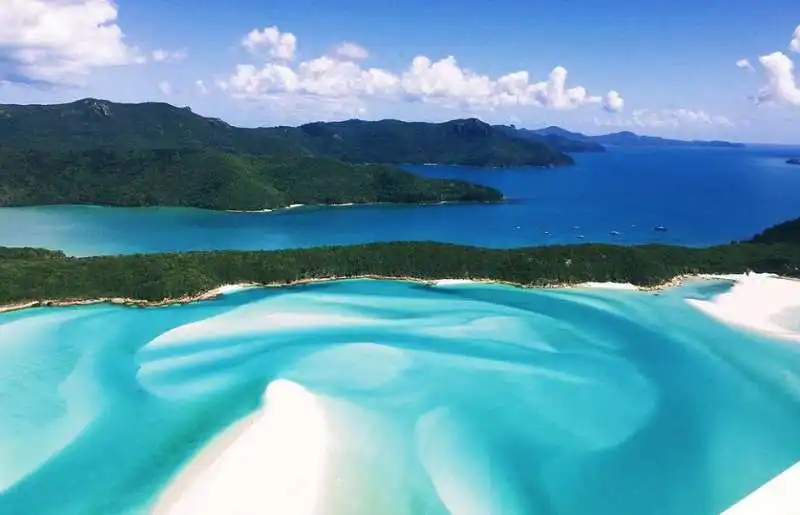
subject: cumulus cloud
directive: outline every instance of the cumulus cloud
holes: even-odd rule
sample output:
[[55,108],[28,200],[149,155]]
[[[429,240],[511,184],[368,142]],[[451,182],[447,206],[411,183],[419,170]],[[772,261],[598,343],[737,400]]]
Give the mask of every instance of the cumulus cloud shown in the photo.
[[241,44],[250,52],[256,54],[265,50],[268,57],[281,60],[290,61],[294,59],[295,55],[297,40],[294,34],[287,32],[283,33],[275,26],[270,26],[262,30],[254,29],[241,40]]
[[735,125],[730,119],[724,116],[711,115],[702,110],[680,109],[639,109],[633,110],[628,117],[617,116],[603,119],[597,117],[594,121],[596,125],[611,127],[669,128],[673,128],[689,126],[714,126],[731,127]]
[[742,58],[735,62],[736,66],[743,69],[747,69],[751,71],[752,71],[756,70],[754,68],[748,59],[744,58]]
[[154,50],[151,54],[152,59],[156,62],[172,63],[184,61],[188,56],[188,49],[183,49],[172,51],[162,49],[158,49]]
[[[758,94],[752,97],[757,104],[800,106],[800,85],[795,74],[794,64],[790,57],[780,51],[761,56],[757,59],[763,68],[767,82],[759,89]],[[800,52],[800,25],[793,32],[793,38],[789,46],[791,50]]]
[[604,109],[608,112],[617,113],[623,110],[624,104],[624,100],[618,92],[614,90],[608,92],[605,98],[604,105]]
[[363,47],[355,43],[349,42],[345,42],[337,46],[334,51],[334,55],[339,58],[346,60],[359,61],[363,60],[369,57],[369,52]]
[[173,88],[171,83],[167,81],[160,81],[157,86],[160,92],[165,96],[171,96],[173,93]]
[[144,57],[124,42],[124,35],[117,22],[118,10],[112,0],[2,0],[0,11],[0,80],[20,82],[39,82],[51,84],[80,83],[93,68],[144,62]]
[[800,90],[794,72],[794,64],[790,58],[781,52],[774,53],[759,57],[759,61],[764,68],[767,78],[767,82],[761,89],[756,99],[757,103],[769,103],[800,106]]
[[[398,73],[379,68],[361,66],[360,61],[369,55],[367,50],[354,43],[342,43],[332,54],[293,64],[288,63],[287,52],[282,57],[270,51],[264,64],[239,64],[229,78],[218,83],[219,87],[237,99],[274,103],[278,97],[291,97],[296,105],[302,104],[297,99],[304,96],[329,106],[338,103],[345,111],[360,105],[363,100],[372,99],[427,103],[470,110],[502,107],[537,106],[555,109],[572,109],[587,105],[600,105],[604,103],[603,97],[590,95],[583,86],[567,87],[568,71],[559,65],[553,69],[546,80],[534,82],[526,71],[517,71],[495,78],[461,67],[453,55],[435,61],[423,55],[415,57],[406,69]],[[246,47],[255,49],[264,41],[269,41],[271,49],[279,45],[282,37],[289,33],[280,33],[277,27],[271,27],[270,37],[254,30],[243,40]],[[622,108],[623,100],[617,91],[608,92],[605,102],[607,109],[617,111]],[[297,40],[292,35],[291,45],[293,54]]]

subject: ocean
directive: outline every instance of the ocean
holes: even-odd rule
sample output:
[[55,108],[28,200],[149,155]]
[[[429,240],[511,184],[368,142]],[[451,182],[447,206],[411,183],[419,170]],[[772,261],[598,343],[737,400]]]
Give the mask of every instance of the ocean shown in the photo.
[[[202,304],[145,309],[103,305],[29,309],[0,316],[0,513],[53,514],[313,513],[322,515],[479,514],[705,515],[718,513],[800,458],[800,348],[794,343],[769,339],[718,323],[684,302],[686,298],[707,299],[730,286],[724,282],[698,282],[660,293],[593,289],[530,290],[489,284],[425,285],[401,281],[350,280],[284,288],[243,290]],[[213,459],[201,459],[203,447],[230,425],[261,408],[262,416],[240,428],[236,444]],[[292,486],[294,505],[278,504],[284,483]]]
[[[289,515],[486,515],[715,515],[800,459],[800,336],[791,341],[722,323],[699,308],[732,289],[730,281],[698,281],[660,292],[582,288],[541,290],[475,283],[430,285],[402,281],[347,280],[281,288],[236,290],[214,301],[148,309],[103,305],[39,308],[0,313],[0,513],[28,515],[258,513]],[[577,155],[577,166],[560,169],[475,169],[447,166],[408,167],[428,176],[462,178],[501,188],[509,200],[495,205],[367,206],[293,209],[274,213],[229,213],[177,208],[126,209],[90,206],[0,208],[0,245],[46,247],[77,256],[205,249],[274,249],[393,240],[432,240],[500,248],[577,242],[660,243],[707,246],[746,238],[770,225],[800,216],[800,169],[784,163],[800,149],[754,147],[745,149],[613,149],[605,154]],[[758,315],[796,335],[800,322],[800,295],[783,293],[780,307],[762,301]],[[737,297],[752,302],[759,296],[747,290]]]
[[[79,256],[105,254],[218,249],[263,250],[400,240],[428,240],[497,248],[592,242],[628,244],[664,243],[703,247],[747,238],[767,226],[800,216],[800,167],[785,164],[786,156],[800,155],[800,148],[752,147],[740,149],[613,149],[603,154],[576,154],[577,166],[546,170],[531,168],[505,169],[479,169],[449,166],[408,166],[410,170],[432,177],[460,178],[500,188],[508,199],[502,204],[452,204],[428,206],[354,206],[331,208],[299,208],[273,213],[233,213],[180,208],[125,209],[90,206],[63,206],[0,208],[0,245],[47,247]],[[659,224],[669,229],[665,232],[653,231]]]

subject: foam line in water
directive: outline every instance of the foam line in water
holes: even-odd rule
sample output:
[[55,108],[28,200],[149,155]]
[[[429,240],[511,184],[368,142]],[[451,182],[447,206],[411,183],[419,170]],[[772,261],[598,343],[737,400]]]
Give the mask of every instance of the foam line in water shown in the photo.
[[271,382],[264,395],[264,407],[257,413],[241,421],[217,438],[191,462],[166,491],[152,511],[154,515],[196,515],[206,513],[237,515],[272,513],[284,515],[310,515],[314,513],[321,496],[324,478],[328,439],[325,409],[318,398],[300,385],[283,379]]

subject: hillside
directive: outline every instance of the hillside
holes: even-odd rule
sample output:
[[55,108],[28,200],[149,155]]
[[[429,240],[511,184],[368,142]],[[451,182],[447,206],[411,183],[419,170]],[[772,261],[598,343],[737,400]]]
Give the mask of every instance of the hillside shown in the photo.
[[752,238],[749,242],[756,243],[763,243],[767,244],[782,243],[787,243],[800,244],[800,218],[778,224],[767,229]]
[[564,133],[550,132],[540,133],[542,132],[511,126],[494,126],[499,130],[503,131],[507,134],[524,140],[542,143],[561,152],[568,153],[601,152],[606,152],[605,147],[597,143],[587,140],[570,137],[571,133],[562,129],[555,127]]
[[189,110],[162,103],[124,104],[95,99],[84,99],[69,104],[47,105],[0,105],[0,147],[57,151],[102,149],[119,150],[184,149],[212,149],[235,153],[287,156],[327,156],[355,163],[435,163],[486,166],[527,165],[548,166],[571,164],[572,159],[540,142],[521,140],[494,129],[489,125],[474,119],[436,123],[404,122],[393,120],[369,122],[355,120],[340,122],[308,124],[298,127],[250,128],[234,127],[220,120],[202,117]]
[[120,206],[188,206],[212,209],[257,210],[283,207],[293,204],[317,204],[383,202],[496,201],[503,197],[499,191],[465,182],[428,179],[384,165],[356,165],[322,157],[276,157],[193,150],[90,150],[67,152],[0,150],[0,206],[59,204],[98,204]]
[[270,131],[283,131],[303,147],[310,149],[316,154],[329,156],[351,162],[409,163],[432,163],[483,166],[531,165],[546,166],[572,164],[571,158],[539,142],[524,141],[510,136],[477,119],[464,119],[440,123],[406,122],[395,120],[370,121],[352,120],[341,122],[321,122],[304,125],[294,129],[285,127],[275,128]]

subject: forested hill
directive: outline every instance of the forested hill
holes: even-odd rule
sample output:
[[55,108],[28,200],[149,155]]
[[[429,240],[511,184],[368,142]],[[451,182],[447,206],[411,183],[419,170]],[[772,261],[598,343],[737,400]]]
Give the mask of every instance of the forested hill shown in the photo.
[[800,218],[781,223],[771,227],[765,230],[761,233],[753,237],[749,242],[754,243],[763,243],[767,244],[784,243],[800,244]]
[[408,203],[451,201],[497,201],[502,199],[501,191],[461,181],[428,179],[385,165],[358,165],[323,157],[281,157],[194,150],[98,150],[46,152],[33,150],[0,150],[0,206],[59,204],[98,204],[120,206],[186,206],[215,209],[256,210],[280,208],[295,204],[367,203],[381,202]]
[[0,105],[0,147],[52,151],[93,150],[211,149],[234,153],[282,156],[327,156],[355,163],[433,163],[487,166],[527,165],[554,166],[573,163],[571,158],[543,143],[515,138],[476,119],[456,120],[443,123],[404,122],[395,120],[369,122],[355,120],[340,122],[307,124],[299,127],[238,128],[219,120],[197,115],[190,110],[163,103],[124,104],[95,99],[84,99],[72,103],[53,105]]

